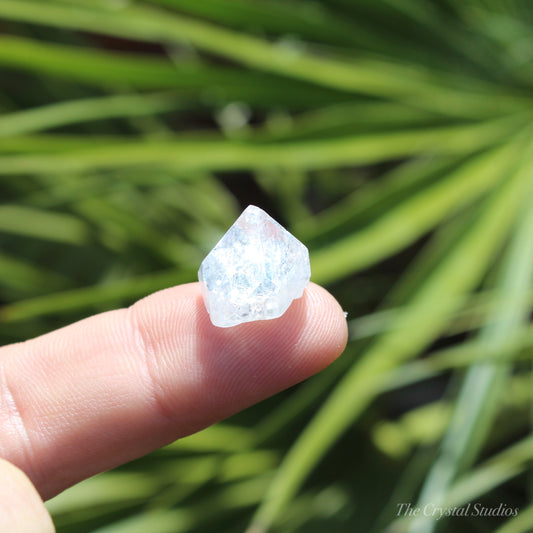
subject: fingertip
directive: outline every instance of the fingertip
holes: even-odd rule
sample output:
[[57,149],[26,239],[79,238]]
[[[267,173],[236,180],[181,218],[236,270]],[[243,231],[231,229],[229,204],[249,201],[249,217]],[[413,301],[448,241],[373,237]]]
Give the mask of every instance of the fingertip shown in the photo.
[[346,317],[340,305],[331,293],[321,286],[311,282],[306,289],[306,294],[310,335],[308,339],[310,349],[314,347],[313,351],[317,352],[317,357],[322,359],[323,367],[327,366],[343,353],[348,341],[348,330]]
[[339,304],[327,290],[313,283],[307,286],[302,297],[294,301],[284,315],[275,319],[251,322],[227,328],[216,327],[211,322],[202,297],[199,283],[191,283],[162,291],[137,304],[137,321],[157,361],[152,360],[152,374],[161,392],[160,403],[168,416],[188,428],[187,433],[220,419],[306,379],[332,363],[344,350],[347,340],[347,326],[345,317]]
[[221,348],[230,345],[233,353],[246,352],[249,359],[256,364],[267,358],[277,360],[281,363],[280,368],[291,378],[293,370],[298,370],[304,377],[298,376],[298,380],[303,379],[327,366],[337,358],[345,349],[348,337],[347,321],[343,311],[336,299],[324,288],[311,282],[305,289],[301,298],[294,300],[285,314],[276,319],[251,322],[228,328],[221,328],[213,326],[200,296],[198,296],[199,308],[196,315],[198,321],[201,339],[210,345],[209,350],[221,352]]
[[[294,301],[285,314],[276,319],[251,322],[228,328],[215,327],[211,322],[201,296],[197,294],[196,324],[197,328],[195,358],[205,380],[203,384],[207,383],[218,408],[225,406],[221,412],[213,406],[212,412],[224,416],[243,408],[306,379],[332,363],[345,349],[348,334],[346,319],[340,305],[328,291],[311,282],[305,289],[302,297]],[[198,287],[187,286],[191,296]]]

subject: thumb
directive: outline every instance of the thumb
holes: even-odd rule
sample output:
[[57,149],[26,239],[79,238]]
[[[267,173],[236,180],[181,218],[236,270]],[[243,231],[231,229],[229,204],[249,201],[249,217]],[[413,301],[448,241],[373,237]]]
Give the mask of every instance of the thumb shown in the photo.
[[25,473],[7,461],[0,459],[0,531],[7,533],[53,533],[55,529],[50,516],[44,504],[37,491]]

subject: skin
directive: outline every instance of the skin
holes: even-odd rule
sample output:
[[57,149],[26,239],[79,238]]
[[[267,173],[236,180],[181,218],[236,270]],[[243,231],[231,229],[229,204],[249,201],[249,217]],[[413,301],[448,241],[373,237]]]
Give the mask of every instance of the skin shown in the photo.
[[230,328],[218,328],[211,325],[197,282],[159,291],[139,301],[131,307],[99,314],[32,340],[0,348],[0,458],[0,517],[0,532],[53,532],[53,526],[42,502],[83,479],[141,456],[168,443],[197,431],[305,379],[324,368],[343,352],[347,341],[347,324],[340,305],[325,289],[311,283],[283,316],[273,320],[248,323]]

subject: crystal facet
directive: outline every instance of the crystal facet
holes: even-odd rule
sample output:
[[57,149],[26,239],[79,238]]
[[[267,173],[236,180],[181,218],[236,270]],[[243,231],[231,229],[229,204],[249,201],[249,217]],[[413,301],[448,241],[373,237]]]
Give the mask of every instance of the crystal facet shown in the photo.
[[270,216],[258,207],[249,205],[202,262],[198,273],[205,304],[213,324],[219,327],[228,327],[247,322],[277,318],[284,314],[294,299],[301,297],[310,277],[310,262],[307,248]]

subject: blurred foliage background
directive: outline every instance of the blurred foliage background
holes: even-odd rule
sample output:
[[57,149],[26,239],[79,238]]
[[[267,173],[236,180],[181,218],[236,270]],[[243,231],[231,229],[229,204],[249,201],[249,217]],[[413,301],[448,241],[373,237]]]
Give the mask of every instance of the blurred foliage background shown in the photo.
[[[311,248],[313,280],[326,285],[348,312],[350,342],[344,355],[323,373],[214,427],[125,466],[84,482],[48,502],[59,532],[142,533],[253,532],[524,532],[533,531],[532,480],[533,438],[531,431],[533,330],[531,326],[533,249],[533,5],[526,0],[145,0],[0,0],[0,343],[8,343],[34,336],[96,312],[128,304],[151,291],[195,279],[200,261],[245,206],[252,202],[266,209]],[[475,503],[488,509],[501,508],[498,516],[411,520],[398,517],[398,503],[449,508]]]

